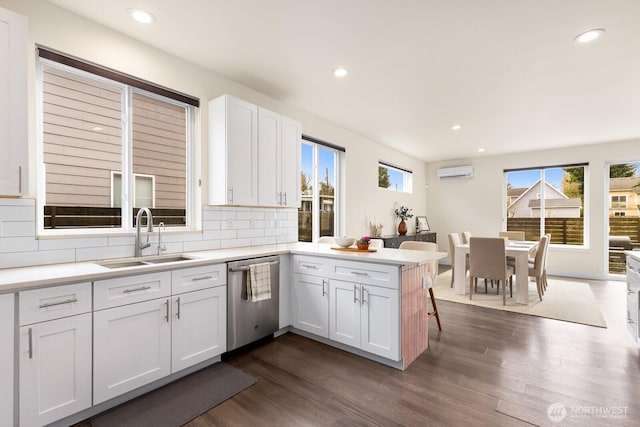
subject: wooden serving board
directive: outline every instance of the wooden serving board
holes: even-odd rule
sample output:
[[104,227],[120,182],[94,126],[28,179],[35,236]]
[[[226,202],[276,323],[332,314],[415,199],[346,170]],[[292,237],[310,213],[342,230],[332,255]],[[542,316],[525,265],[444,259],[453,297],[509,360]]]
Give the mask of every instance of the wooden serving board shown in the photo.
[[346,247],[348,248],[340,247],[331,247],[331,249],[342,251],[361,252],[375,252],[378,250],[374,249],[360,249],[352,247]]

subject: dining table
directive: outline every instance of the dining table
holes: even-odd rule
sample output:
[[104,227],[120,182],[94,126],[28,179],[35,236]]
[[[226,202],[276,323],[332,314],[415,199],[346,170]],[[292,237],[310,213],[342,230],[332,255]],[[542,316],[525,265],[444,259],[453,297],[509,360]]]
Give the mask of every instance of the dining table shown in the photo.
[[[529,253],[537,247],[538,242],[526,241],[517,241],[511,240],[506,242],[506,256],[515,258],[515,271],[516,281],[515,302],[521,304],[528,304],[529,300],[528,283],[528,263]],[[466,258],[470,251],[469,244],[461,244],[455,246],[455,250],[454,281],[453,285],[455,294],[466,294],[468,291],[468,287],[466,271]]]

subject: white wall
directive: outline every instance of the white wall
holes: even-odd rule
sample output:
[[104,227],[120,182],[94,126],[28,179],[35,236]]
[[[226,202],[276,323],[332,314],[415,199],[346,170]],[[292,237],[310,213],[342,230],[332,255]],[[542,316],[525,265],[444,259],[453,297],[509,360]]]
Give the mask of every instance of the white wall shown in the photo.
[[[607,178],[607,162],[640,161],[639,141],[623,141],[579,146],[568,148],[499,156],[484,156],[472,159],[463,159],[453,162],[432,163],[427,166],[427,207],[431,227],[438,231],[440,249],[448,251],[447,233],[469,231],[474,235],[494,236],[507,225],[503,224],[504,192],[505,183],[503,169],[533,167],[585,162],[589,162],[589,171],[585,178],[588,186],[588,192],[585,196],[587,211],[585,222],[588,244],[586,248],[566,248],[550,247],[548,269],[550,273],[578,277],[603,278],[607,270],[607,249],[605,224],[607,220],[608,200],[605,183]],[[439,167],[473,163],[476,173],[473,179],[461,179],[439,180],[436,174]]]
[[[358,236],[369,232],[368,222],[374,219],[384,224],[383,234],[394,234],[397,222],[393,215],[395,204],[403,204],[412,208],[416,214],[424,214],[425,201],[424,180],[425,164],[360,135],[345,129],[207,70],[186,62],[80,17],[41,0],[0,0],[0,6],[27,16],[29,21],[29,43],[27,47],[29,58],[29,115],[30,195],[36,196],[36,108],[35,45],[39,44],[170,88],[200,98],[200,133],[196,150],[197,176],[202,178],[203,186],[199,195],[206,204],[207,184],[207,101],[224,93],[228,93],[302,122],[303,133],[345,147],[347,151],[342,168],[344,184],[340,200],[342,204],[341,234]],[[377,188],[377,164],[380,159],[414,170],[414,194],[405,194]],[[15,248],[11,257],[9,252],[0,255],[0,268],[14,266],[14,260],[25,260]],[[27,245],[31,251],[40,246],[34,230],[26,237],[31,240]],[[67,246],[85,247],[89,241],[68,241]],[[0,236],[0,248],[10,249],[10,243]],[[49,258],[43,257],[41,262],[49,262]],[[37,259],[29,259],[29,263],[37,263]],[[34,204],[24,200],[27,206]],[[204,217],[205,211],[197,211]],[[409,223],[412,232],[414,222]]]

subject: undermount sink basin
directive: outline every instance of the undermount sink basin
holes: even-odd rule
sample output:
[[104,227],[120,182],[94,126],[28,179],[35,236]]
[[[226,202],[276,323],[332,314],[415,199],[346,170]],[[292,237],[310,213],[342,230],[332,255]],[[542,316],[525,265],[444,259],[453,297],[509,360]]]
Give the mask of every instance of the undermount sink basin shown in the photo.
[[140,258],[119,260],[96,262],[99,265],[107,268],[114,269],[161,264],[165,263],[187,261],[196,259],[181,255],[176,255],[172,256],[163,256],[148,258]]

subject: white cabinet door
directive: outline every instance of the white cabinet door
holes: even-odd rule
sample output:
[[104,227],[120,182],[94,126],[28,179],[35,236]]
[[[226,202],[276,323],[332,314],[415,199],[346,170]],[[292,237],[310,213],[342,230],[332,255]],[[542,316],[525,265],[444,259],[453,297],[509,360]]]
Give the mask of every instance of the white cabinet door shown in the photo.
[[224,95],[209,102],[209,203],[219,205],[256,205],[258,201],[258,110],[257,106],[228,95]]
[[329,319],[330,331],[329,339],[358,348],[360,347],[361,324],[361,286],[355,283],[337,280],[330,280],[330,315]]
[[45,425],[90,407],[91,403],[91,313],[84,314],[20,327],[20,423],[25,426],[40,426]]
[[171,374],[171,327],[170,298],[163,298],[94,312],[94,405]]
[[329,311],[328,300],[328,279],[320,277],[298,274],[294,274],[294,283],[293,287],[294,299],[294,327],[313,334],[327,338],[329,336],[328,331],[328,315]]
[[5,426],[13,426],[13,409],[14,397],[13,393],[14,375],[14,332],[15,328],[14,307],[14,294],[5,294],[0,296],[0,378],[3,378],[0,382],[0,425]]
[[362,350],[395,360],[400,360],[400,319],[399,294],[398,290],[368,285],[362,285],[361,335],[360,346]]
[[281,173],[281,182],[279,191],[282,195],[282,206],[300,208],[301,198],[300,180],[301,176],[301,126],[299,122],[283,117],[282,122],[282,146],[278,151],[280,154],[278,169]]
[[27,18],[0,7],[0,95],[0,150],[0,195],[22,195],[28,191],[26,183],[28,153],[27,122]]
[[226,350],[226,307],[226,285],[217,287],[173,296],[172,341],[172,372],[178,371],[218,355]]
[[258,201],[261,206],[280,206],[283,202],[283,196],[281,190],[281,176],[279,167],[281,155],[280,151],[282,146],[282,116],[263,108],[259,108],[258,121],[258,158],[259,194]]

